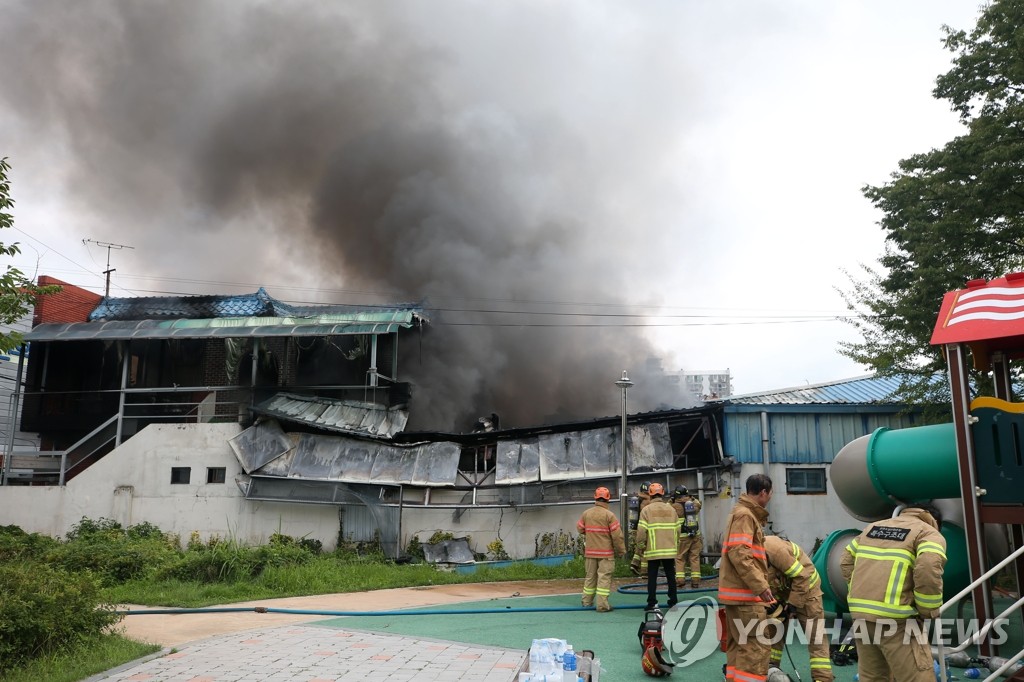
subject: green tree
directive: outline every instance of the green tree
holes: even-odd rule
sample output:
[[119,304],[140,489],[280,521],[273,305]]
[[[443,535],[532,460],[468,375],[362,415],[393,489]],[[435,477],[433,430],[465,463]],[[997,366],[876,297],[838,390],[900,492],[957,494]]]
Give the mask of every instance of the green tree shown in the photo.
[[943,26],[945,47],[954,54],[952,69],[937,78],[934,97],[948,101],[967,131],[940,148],[906,158],[884,186],[864,186],[863,193],[881,212],[886,244],[877,268],[865,266],[860,280],[851,275],[852,289],[843,293],[862,341],[842,344],[840,352],[884,375],[908,377],[900,393],[907,399],[949,404],[945,382],[934,382],[934,376],[947,370],[939,349],[929,344],[944,293],[963,288],[969,279],[990,279],[1024,268],[1024,0],[995,0],[981,8],[977,24],[970,33]]
[[[29,281],[19,269],[9,265],[0,277],[0,351],[11,350],[20,345],[22,340],[22,334],[9,329],[11,325],[21,319],[32,307],[38,296],[55,293],[60,290],[59,286],[39,286]],[[10,183],[7,176],[10,169],[6,156],[0,160],[0,229],[13,227],[14,221],[13,216],[9,211],[15,204],[10,195]],[[21,253],[17,242],[9,244],[0,243],[0,255],[10,257]]]

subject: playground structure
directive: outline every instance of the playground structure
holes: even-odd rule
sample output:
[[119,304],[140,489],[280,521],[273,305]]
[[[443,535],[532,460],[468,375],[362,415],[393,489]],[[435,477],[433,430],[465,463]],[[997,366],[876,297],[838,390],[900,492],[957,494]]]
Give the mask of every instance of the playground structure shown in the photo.
[[[940,347],[948,365],[953,423],[894,430],[882,429],[850,442],[838,452],[830,469],[833,486],[848,514],[865,523],[889,517],[899,505],[930,500],[944,513],[943,534],[947,542],[944,602],[969,588],[975,615],[983,624],[994,617],[991,580],[980,579],[997,564],[1024,545],[1024,403],[1013,403],[1011,361],[1024,359],[1024,273],[1013,273],[990,281],[972,280],[962,289],[945,294],[930,344]],[[848,529],[832,532],[815,553],[814,562],[821,576],[827,609],[838,614],[846,611],[846,586],[839,572],[839,557],[859,531]],[[967,364],[970,359],[975,369],[992,373],[995,396],[971,398]],[[1018,595],[1024,585],[1024,553],[1012,560]],[[978,650],[985,655],[993,653],[988,639],[981,639]]]

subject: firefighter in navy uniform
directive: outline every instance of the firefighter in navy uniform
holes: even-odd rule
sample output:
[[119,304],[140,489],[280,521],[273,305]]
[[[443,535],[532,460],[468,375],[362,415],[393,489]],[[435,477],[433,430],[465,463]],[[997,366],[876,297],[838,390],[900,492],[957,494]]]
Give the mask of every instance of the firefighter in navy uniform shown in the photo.
[[605,487],[598,487],[594,492],[595,504],[583,513],[577,524],[578,532],[585,538],[585,552],[586,574],[581,602],[584,607],[593,606],[596,597],[596,611],[607,612],[613,610],[608,600],[611,587],[611,578],[615,565],[615,556],[624,557],[626,550],[624,537],[619,521],[609,507],[611,496],[609,489]]
[[700,559],[703,546],[703,540],[699,524],[699,513],[701,509],[701,502],[689,494],[688,490],[685,486],[679,485],[674,490],[672,496],[672,505],[681,521],[679,548],[675,564],[678,587],[685,587],[687,578],[687,570],[689,569],[690,587],[695,589],[700,586]]
[[[764,543],[769,569],[769,585],[774,596],[786,605],[783,628],[787,619],[795,619],[803,628],[807,639],[812,679],[819,682],[830,682],[834,679],[829,654],[829,639],[824,627],[823,596],[820,577],[810,558],[796,543],[777,536],[767,536]],[[786,641],[784,633],[772,647],[770,655],[770,664],[779,668]],[[775,641],[775,626],[771,624],[766,631],[768,641]]]
[[864,624],[864,637],[855,637],[859,678],[863,682],[889,682],[892,676],[901,682],[934,682],[931,651],[922,620],[936,618],[942,601],[946,543],[940,532],[942,515],[931,505],[909,505],[898,516],[872,523],[848,545],[841,559],[841,572],[848,585],[848,604],[851,617]]

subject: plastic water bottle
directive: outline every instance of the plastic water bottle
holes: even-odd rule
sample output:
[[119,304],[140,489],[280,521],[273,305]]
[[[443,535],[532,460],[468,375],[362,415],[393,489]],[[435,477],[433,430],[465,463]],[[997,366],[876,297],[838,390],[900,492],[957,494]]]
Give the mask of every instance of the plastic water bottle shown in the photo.
[[966,679],[981,679],[981,672],[978,668],[974,667],[970,667],[965,670],[963,674]]
[[854,673],[853,678],[853,682],[859,682],[859,673]]
[[577,668],[577,662],[575,653],[572,645],[569,645],[563,655],[563,671],[575,672]]

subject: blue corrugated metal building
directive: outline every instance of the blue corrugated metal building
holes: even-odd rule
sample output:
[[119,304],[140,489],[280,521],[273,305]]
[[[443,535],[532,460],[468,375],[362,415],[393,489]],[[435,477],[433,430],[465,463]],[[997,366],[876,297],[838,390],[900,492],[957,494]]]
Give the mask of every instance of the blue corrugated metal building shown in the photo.
[[[772,477],[775,493],[769,506],[769,531],[793,540],[810,553],[833,530],[861,525],[846,513],[835,497],[830,481],[831,465],[835,456],[845,445],[882,427],[898,429],[919,425],[923,422],[920,408],[900,402],[893,395],[900,383],[899,379],[870,375],[824,383],[729,397],[714,402],[722,407],[723,441],[725,455],[732,458],[730,489],[725,495],[735,501],[750,474],[765,473]],[[709,545],[713,552],[720,543],[719,529],[724,528],[725,516],[733,505],[705,506]]]
[[830,463],[837,452],[847,443],[880,427],[903,428],[920,424],[920,410],[895,400],[892,395],[899,385],[899,379],[870,375],[850,379],[731,397],[721,400],[724,414],[724,444],[727,454],[742,463],[796,464],[801,465]]

